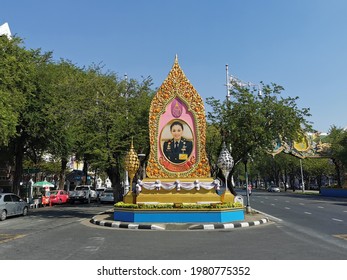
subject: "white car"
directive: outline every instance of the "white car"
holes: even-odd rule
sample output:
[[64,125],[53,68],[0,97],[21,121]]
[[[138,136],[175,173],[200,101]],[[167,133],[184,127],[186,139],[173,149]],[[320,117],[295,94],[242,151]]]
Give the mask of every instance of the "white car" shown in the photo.
[[268,188],[268,192],[280,192],[280,188],[275,185],[273,185]]
[[100,188],[96,188],[97,197],[99,198],[103,193],[106,189],[106,187],[98,187]]
[[28,203],[15,194],[11,193],[0,193],[0,221],[2,221],[6,219],[6,218],[10,216],[21,215],[26,216],[28,212]]
[[100,198],[100,203],[114,203],[114,195],[113,190],[112,188],[108,188],[100,195],[99,200]]

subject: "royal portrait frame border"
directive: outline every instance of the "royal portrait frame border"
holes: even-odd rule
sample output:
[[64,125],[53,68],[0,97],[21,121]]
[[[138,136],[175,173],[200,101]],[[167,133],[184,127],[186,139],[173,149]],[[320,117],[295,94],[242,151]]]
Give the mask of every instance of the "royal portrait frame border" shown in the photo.
[[[174,63],[168,75],[157,91],[151,102],[149,117],[149,126],[150,152],[148,162],[146,169],[146,174],[147,178],[205,178],[210,176],[210,167],[205,149],[206,145],[206,125],[205,110],[203,100],[194,87],[187,78],[179,64],[177,56],[176,55]],[[193,115],[195,121],[194,126],[197,142],[197,156],[194,163],[189,170],[182,172],[173,172],[168,170],[159,162],[158,155],[159,152],[157,143],[160,132],[159,131],[159,125],[160,117],[164,112],[167,105],[175,98],[179,98],[187,106],[187,110]]]

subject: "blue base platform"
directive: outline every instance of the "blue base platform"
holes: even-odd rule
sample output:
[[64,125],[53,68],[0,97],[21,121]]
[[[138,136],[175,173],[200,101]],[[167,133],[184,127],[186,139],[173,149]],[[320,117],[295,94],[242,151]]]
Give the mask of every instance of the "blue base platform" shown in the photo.
[[236,221],[243,221],[245,217],[244,216],[244,209],[226,209],[190,210],[191,209],[185,210],[169,209],[163,210],[152,210],[134,209],[114,208],[114,221],[133,222],[137,222],[170,223],[188,223],[197,222],[220,223],[224,223]]
[[321,188],[320,191],[320,195],[330,197],[347,197],[347,189],[339,188]]

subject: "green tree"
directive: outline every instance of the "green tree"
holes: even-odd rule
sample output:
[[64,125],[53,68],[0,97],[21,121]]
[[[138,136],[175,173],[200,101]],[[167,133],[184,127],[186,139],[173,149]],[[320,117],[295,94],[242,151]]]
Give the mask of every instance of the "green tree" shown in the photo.
[[33,66],[31,63],[32,54],[21,47],[22,41],[20,38],[14,37],[12,40],[7,38],[8,37],[4,35],[0,37],[0,145],[8,145],[10,138],[16,136],[17,132],[16,128],[20,117],[20,113],[23,109],[25,105],[25,97],[23,93],[31,92],[32,84],[28,82],[27,74],[32,72]]
[[[5,104],[0,105],[4,111],[4,116],[12,121],[0,126],[8,128],[4,130],[4,137],[2,137],[2,143],[7,143],[11,149],[15,159],[14,162],[15,168],[13,182],[13,191],[19,194],[19,188],[22,177],[24,152],[33,145],[39,146],[43,144],[44,137],[42,132],[45,126],[44,114],[42,114],[43,109],[40,104],[45,104],[45,96],[42,95],[38,81],[38,68],[43,64],[47,63],[51,58],[51,53],[46,53],[42,54],[40,50],[27,50],[19,44],[23,43],[20,38],[16,38],[9,40],[2,36],[0,40],[1,58],[2,63],[0,72],[1,86],[1,97],[3,95]],[[13,108],[18,112],[13,114]],[[13,106],[12,109],[7,106]],[[15,124],[15,130],[12,128]],[[11,94],[11,98],[7,97]],[[15,102],[12,98],[16,98]]]
[[150,88],[151,84],[151,78],[145,79],[140,83],[135,80],[120,80],[114,72],[102,72],[102,67],[97,66],[93,66],[86,70],[85,76],[85,80],[82,87],[82,94],[77,95],[75,122],[76,132],[78,136],[75,147],[77,155],[84,160],[86,173],[89,165],[95,170],[106,171],[111,181],[116,194],[116,199],[121,199],[121,186],[123,171],[124,170],[123,159],[126,153],[129,148],[131,137],[134,137],[134,144],[139,153],[148,153],[148,113],[152,92]]
[[208,114],[208,120],[214,125],[218,126],[225,142],[228,146],[232,147],[232,154],[236,165],[242,161],[246,166],[250,158],[255,159],[266,151],[272,150],[275,140],[279,138],[288,143],[298,139],[303,129],[310,129],[310,126],[306,119],[309,115],[309,109],[299,109],[296,103],[297,98],[285,97],[280,96],[283,90],[281,86],[274,84],[263,86],[263,96],[258,96],[252,92],[245,88],[241,88],[235,85],[231,93],[232,99],[222,102],[212,97],[208,98],[207,102],[212,108]]
[[330,175],[334,173],[334,171],[331,164],[329,163],[329,159],[325,158],[307,158],[303,160],[303,164],[305,179],[305,186],[309,187],[310,179],[313,179],[317,182],[319,189],[322,185],[324,175],[325,176],[332,176]]
[[337,179],[338,186],[341,187],[344,182],[344,175],[347,162],[347,131],[344,130],[335,126],[331,126],[328,136],[323,140],[331,144],[329,151],[329,156],[332,160],[335,167]]
[[210,166],[212,177],[216,177],[218,170],[217,163],[219,154],[221,150],[222,139],[219,128],[218,126],[207,123],[206,130],[206,151]]
[[85,81],[85,73],[84,69],[78,67],[69,61],[62,60],[56,63],[54,62],[43,65],[40,69],[39,81],[44,93],[47,97],[45,105],[43,104],[46,123],[45,133],[46,135],[45,139],[46,144],[45,151],[51,154],[56,158],[60,160],[59,183],[59,188],[64,189],[65,174],[69,157],[74,153],[75,144],[77,140],[77,129],[75,126],[75,120],[76,116],[75,112],[77,95],[82,94],[81,88]]

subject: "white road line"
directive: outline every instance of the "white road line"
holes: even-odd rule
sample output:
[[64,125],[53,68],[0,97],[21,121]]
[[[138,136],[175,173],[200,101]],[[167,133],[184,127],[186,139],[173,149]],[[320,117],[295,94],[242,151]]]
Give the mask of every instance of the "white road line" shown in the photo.
[[272,204],[269,205],[274,206],[276,205],[272,203]]
[[285,201],[286,203],[290,203],[290,201]]
[[286,207],[285,208],[286,210],[290,210],[292,208]]
[[338,222],[343,222],[343,220],[334,218],[331,219]]
[[323,209],[325,207],[321,206],[318,206],[318,208]]
[[257,211],[257,212],[266,216],[271,220],[274,220],[280,222],[284,220],[281,219],[268,214],[255,209],[252,209]]
[[307,212],[303,212],[306,214],[311,215],[313,213]]
[[299,203],[299,205],[306,205],[303,203]]

